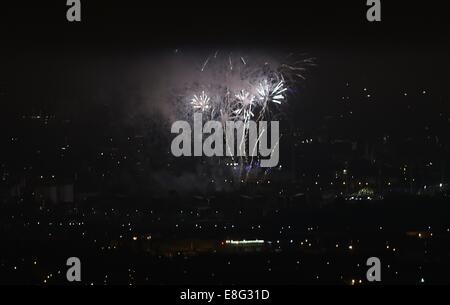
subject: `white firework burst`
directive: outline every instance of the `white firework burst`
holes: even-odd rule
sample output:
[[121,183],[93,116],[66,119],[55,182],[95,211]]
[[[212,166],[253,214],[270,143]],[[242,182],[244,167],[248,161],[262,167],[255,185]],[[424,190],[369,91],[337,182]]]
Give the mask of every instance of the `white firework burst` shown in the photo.
[[235,95],[236,99],[236,103],[237,109],[234,110],[234,114],[239,117],[240,116],[244,118],[244,120],[247,120],[254,116],[254,114],[252,110],[255,100],[255,96],[253,95],[249,92],[245,90],[240,90],[240,92],[239,93]]
[[199,95],[194,94],[194,96],[191,101],[191,103],[193,107],[195,110],[199,110],[203,112],[209,109],[210,107],[210,98],[203,90],[202,93]]
[[264,105],[269,102],[272,102],[277,104],[281,104],[285,99],[285,91],[288,89],[285,87],[285,83],[283,80],[273,83],[269,82],[266,78],[260,82],[256,89],[258,96],[258,101]]

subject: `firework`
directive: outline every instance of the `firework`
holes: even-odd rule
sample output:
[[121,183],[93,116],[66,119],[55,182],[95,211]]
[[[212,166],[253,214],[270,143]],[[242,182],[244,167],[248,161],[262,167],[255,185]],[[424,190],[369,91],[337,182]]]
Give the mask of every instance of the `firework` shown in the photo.
[[209,109],[210,107],[210,103],[209,105],[210,99],[211,98],[207,96],[203,90],[202,93],[199,95],[194,94],[194,96],[191,101],[191,103],[194,109],[196,110],[200,110],[203,112]]
[[[248,127],[251,120],[256,122],[269,120],[283,112],[290,96],[299,82],[305,79],[306,67],[314,65],[313,58],[308,58],[295,61],[293,53],[281,60],[275,57],[258,54],[248,54],[244,56],[238,52],[234,53],[217,50],[198,60],[195,71],[183,72],[186,77],[182,79],[185,89],[184,93],[180,93],[180,108],[184,110],[186,105],[190,105],[193,112],[202,112],[206,120],[217,120],[224,124],[229,121],[242,121],[245,126],[239,147],[251,153],[255,151],[258,140],[253,147],[242,147],[248,136]],[[239,164],[240,169],[244,171],[247,178],[250,171],[258,171],[259,160],[254,163],[254,158],[238,157],[230,153],[233,163]],[[193,113],[189,111],[181,111],[188,119]],[[241,179],[243,173],[239,172]],[[189,104],[184,103],[187,99]]]
[[251,94],[251,93],[244,90],[242,90],[237,94],[235,95],[236,99],[236,103],[237,109],[233,111],[236,116],[239,117],[239,116],[243,118],[243,121],[248,121],[252,116],[253,118],[254,114],[252,111],[252,108],[254,104],[255,100],[255,96]]
[[274,84],[273,84],[266,79],[264,79],[259,85],[257,88],[258,97],[260,102],[264,104],[268,102],[272,102],[277,104],[281,104],[285,99],[285,93],[287,89],[283,80],[280,81]]

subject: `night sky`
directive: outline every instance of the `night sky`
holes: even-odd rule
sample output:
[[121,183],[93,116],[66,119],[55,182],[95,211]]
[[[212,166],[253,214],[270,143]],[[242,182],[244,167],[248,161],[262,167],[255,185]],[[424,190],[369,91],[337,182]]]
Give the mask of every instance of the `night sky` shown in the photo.
[[[375,121],[369,125],[380,127],[375,118],[390,116],[393,124],[409,104],[436,112],[447,112],[445,76],[449,66],[448,51],[448,36],[445,31],[446,19],[439,6],[392,5],[383,2],[383,21],[379,23],[366,23],[364,0],[358,5],[322,5],[283,3],[272,8],[263,5],[232,3],[216,7],[206,3],[174,9],[169,6],[145,5],[138,1],[133,5],[90,3],[83,4],[83,23],[69,24],[65,19],[65,6],[56,1],[43,5],[35,3],[26,6],[6,7],[2,21],[2,86],[11,102],[5,104],[3,112],[21,113],[23,109],[47,108],[52,111],[91,111],[100,103],[107,103],[120,110],[133,111],[139,102],[154,103],[159,101],[137,101],[137,93],[142,82],[143,66],[149,83],[159,77],[163,68],[150,59],[169,55],[175,50],[200,50],[206,53],[220,48],[262,50],[274,49],[297,53],[306,53],[316,58],[317,67],[310,71],[299,101],[292,104],[300,107],[297,113],[313,120],[339,111],[342,105],[335,99],[350,93],[354,96],[354,107],[370,107]],[[364,88],[369,88],[375,107],[371,106],[358,96]],[[435,98],[423,105],[414,96],[425,90]],[[403,92],[410,92],[411,100],[402,99]],[[352,84],[349,90],[344,87],[348,83]],[[260,23],[259,18],[268,20]]]

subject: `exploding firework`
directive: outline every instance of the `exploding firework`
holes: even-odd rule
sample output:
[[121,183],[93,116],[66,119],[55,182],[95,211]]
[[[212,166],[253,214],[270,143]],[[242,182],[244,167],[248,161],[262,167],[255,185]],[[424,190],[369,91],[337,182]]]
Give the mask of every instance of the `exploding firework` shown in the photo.
[[252,112],[252,108],[254,105],[255,100],[255,96],[251,94],[251,93],[244,90],[242,90],[237,94],[235,96],[237,109],[232,112],[238,117],[242,118],[244,122],[249,120],[250,118],[254,116],[254,113]]
[[[291,54],[284,60],[280,60],[273,56],[267,56],[256,54],[244,56],[238,53],[229,53],[221,51],[216,51],[199,60],[195,70],[185,74],[186,78],[182,80],[185,87],[184,92],[178,95],[181,109],[185,109],[183,105],[190,105],[193,112],[185,110],[184,115],[188,117],[194,112],[201,112],[206,120],[217,120],[223,123],[230,121],[242,121],[246,129],[251,119],[256,122],[265,121],[282,114],[289,99],[296,90],[294,88],[305,79],[304,74],[308,66],[314,65],[313,59],[309,58],[298,60],[292,60],[295,56]],[[249,176],[249,172],[257,171],[259,162],[252,157],[238,157],[234,155],[232,163],[240,169],[238,176],[240,181],[245,176],[244,182]],[[245,142],[249,132],[245,129],[240,146]],[[259,138],[254,147],[249,147],[245,150],[252,153],[258,144]],[[184,103],[187,99],[189,104]]]
[[272,84],[266,79],[264,79],[259,85],[257,88],[258,98],[259,101],[264,105],[268,102],[272,102],[277,104],[281,104],[285,99],[285,93],[287,89],[283,80],[279,81],[278,83]]
[[199,110],[203,112],[209,109],[210,107],[210,103],[209,105],[210,99],[211,98],[207,96],[203,90],[200,95],[198,95],[194,94],[194,96],[191,101],[191,103],[193,107],[195,110]]

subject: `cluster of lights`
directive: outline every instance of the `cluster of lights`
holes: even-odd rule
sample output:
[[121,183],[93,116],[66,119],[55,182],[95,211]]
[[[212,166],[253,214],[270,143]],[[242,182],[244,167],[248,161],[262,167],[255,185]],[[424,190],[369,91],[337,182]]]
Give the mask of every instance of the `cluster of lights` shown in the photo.
[[263,244],[266,242],[263,240],[257,240],[259,239],[251,240],[247,240],[243,239],[245,240],[227,240],[226,239],[225,244],[236,245],[254,244]]

